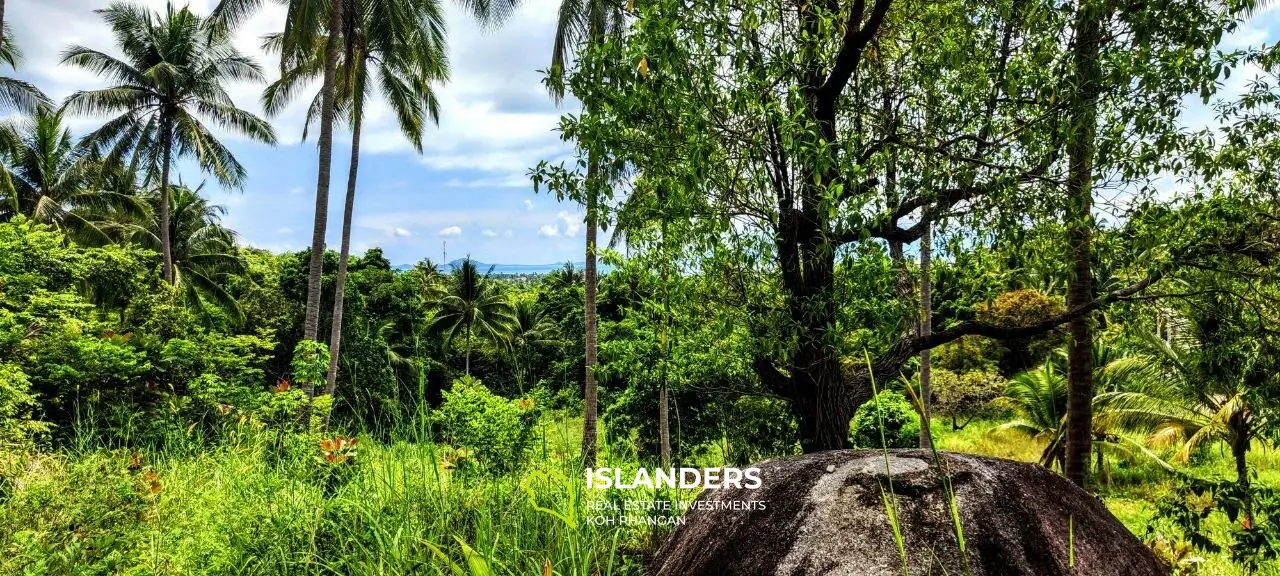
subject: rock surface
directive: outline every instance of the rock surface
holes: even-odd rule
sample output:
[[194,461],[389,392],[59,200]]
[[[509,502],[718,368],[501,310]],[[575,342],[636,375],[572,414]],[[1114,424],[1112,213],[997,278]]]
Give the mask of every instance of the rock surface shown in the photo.
[[[1167,573],[1157,559],[1094,497],[1043,467],[1000,459],[948,453],[941,454],[942,475],[931,452],[922,450],[890,450],[887,465],[884,451],[854,450],[825,452],[759,463],[762,486],[756,490],[736,489],[705,490],[698,498],[700,508],[692,510],[650,563],[651,576],[732,576],[736,575],[837,576],[967,575],[972,576],[1157,576]],[[885,505],[890,477],[907,558],[900,554]],[[951,479],[966,552],[961,554],[943,477]],[[706,510],[733,500],[765,502],[764,510]],[[1070,567],[1070,547],[1074,547],[1074,568]]]

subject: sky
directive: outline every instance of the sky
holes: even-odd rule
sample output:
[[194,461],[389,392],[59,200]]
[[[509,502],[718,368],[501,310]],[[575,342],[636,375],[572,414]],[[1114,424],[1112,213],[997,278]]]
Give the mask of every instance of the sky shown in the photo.
[[[547,67],[558,0],[527,0],[499,30],[482,30],[452,2],[446,2],[451,81],[437,88],[442,107],[440,125],[427,131],[421,156],[401,137],[387,106],[375,100],[365,122],[353,232],[353,253],[379,245],[394,264],[409,264],[426,257],[436,260],[469,256],[486,263],[541,264],[581,260],[584,247],[582,209],[572,202],[557,202],[552,194],[535,194],[526,172],[543,159],[553,163],[571,160],[572,150],[555,131],[560,114],[578,110],[570,99],[558,108],[547,95],[539,70]],[[304,105],[314,90],[272,120],[281,142],[273,148],[226,133],[223,138],[249,172],[243,190],[223,190],[185,162],[179,168],[181,179],[191,186],[208,180],[201,193],[228,210],[223,222],[239,232],[242,243],[279,251],[301,249],[309,245],[314,211],[317,159],[314,141],[300,142]],[[92,73],[59,64],[61,52],[74,43],[114,53],[109,28],[93,10],[107,6],[109,0],[24,0],[6,5],[6,14],[25,57],[18,75],[37,84],[57,101],[78,90],[104,86]],[[272,81],[277,75],[272,59],[260,49],[262,35],[283,29],[284,12],[275,1],[265,0],[263,10],[239,29],[236,44],[244,52],[256,58]],[[332,170],[328,243],[333,250],[338,246],[349,155],[349,134],[338,128]],[[1262,12],[1223,40],[1224,50],[1280,40],[1280,9]],[[229,89],[238,106],[260,113],[261,85],[239,84]],[[1192,97],[1182,121],[1195,128],[1216,124],[1211,112]],[[1222,97],[1241,93],[1254,73],[1239,71],[1224,83]],[[80,117],[68,122],[77,135],[99,126],[102,118]],[[216,0],[190,0],[192,10],[206,15]],[[161,11],[166,0],[133,0]]]
[[[584,247],[582,208],[571,202],[557,202],[552,194],[535,194],[526,172],[542,159],[556,163],[572,159],[572,148],[555,132],[560,115],[578,109],[569,99],[558,108],[547,94],[539,71],[549,64],[557,0],[529,0],[498,30],[482,30],[452,2],[446,2],[451,82],[437,87],[442,106],[440,125],[425,132],[423,155],[417,154],[399,132],[393,114],[379,101],[369,110],[362,136],[358,191],[353,222],[353,254],[379,245],[394,264],[409,264],[426,257],[439,261],[446,246],[449,260],[467,255],[487,263],[542,264],[581,260]],[[225,133],[223,139],[247,170],[249,177],[242,190],[224,190],[185,161],[178,167],[184,184],[206,183],[201,193],[228,210],[223,222],[239,232],[242,243],[279,251],[304,249],[311,240],[318,163],[313,130],[308,141],[300,141],[304,108],[318,84],[293,106],[271,119],[280,141],[274,148]],[[7,4],[5,15],[25,56],[18,73],[58,101],[75,91],[105,86],[90,72],[59,64],[61,52],[74,43],[116,54],[108,26],[92,11],[110,4],[108,0],[24,0]],[[284,11],[275,1],[265,0],[263,11],[238,29],[236,46],[256,59],[272,81],[278,76],[275,61],[260,49],[262,35],[283,29]],[[345,127],[337,127],[332,170],[328,245],[337,250],[350,152],[350,136]],[[260,114],[262,85],[236,84],[228,89],[237,105]],[[72,131],[79,136],[101,124],[102,118],[80,117],[69,120]],[[190,0],[191,10],[207,15],[217,0]],[[132,0],[136,3],[163,11],[166,0]]]

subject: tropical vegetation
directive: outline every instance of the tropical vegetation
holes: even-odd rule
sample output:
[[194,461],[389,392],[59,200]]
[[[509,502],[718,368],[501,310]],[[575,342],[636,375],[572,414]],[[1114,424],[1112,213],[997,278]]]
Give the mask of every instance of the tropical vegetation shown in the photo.
[[[545,89],[565,109],[557,128],[572,158],[527,167],[533,191],[585,207],[584,264],[535,275],[502,275],[473,261],[393,263],[380,248],[352,249],[363,139],[371,109],[385,104],[402,136],[418,154],[445,113],[439,91],[449,82],[447,5],[431,0],[286,0],[282,26],[260,40],[276,60],[259,64],[235,47],[260,0],[223,0],[207,14],[171,4],[159,12],[121,1],[90,15],[110,28],[113,46],[68,46],[59,60],[108,84],[54,101],[28,82],[0,76],[0,83],[0,325],[0,574],[639,574],[670,532],[677,510],[655,523],[588,523],[588,501],[690,500],[695,492],[587,488],[583,467],[724,466],[833,449],[942,449],[1010,458],[1049,468],[1096,495],[1176,573],[1274,575],[1280,551],[1280,194],[1273,168],[1280,159],[1280,47],[1240,43],[1235,35],[1262,7],[1253,1],[1195,2],[889,0],[813,3],[564,0],[558,8]],[[260,88],[266,117],[305,101],[304,138],[317,131],[316,205],[311,246],[291,253],[246,245],[211,191],[241,189],[253,177],[232,153],[231,134],[268,149],[277,130],[232,98],[232,83]],[[335,131],[351,137],[339,247],[327,250],[328,194]],[[492,28],[512,19],[518,1],[461,1],[466,16]],[[18,67],[22,36],[4,28],[0,61]],[[1194,110],[1217,117],[1208,127],[1185,120]],[[1254,75],[1237,90],[1224,89],[1234,73]]]

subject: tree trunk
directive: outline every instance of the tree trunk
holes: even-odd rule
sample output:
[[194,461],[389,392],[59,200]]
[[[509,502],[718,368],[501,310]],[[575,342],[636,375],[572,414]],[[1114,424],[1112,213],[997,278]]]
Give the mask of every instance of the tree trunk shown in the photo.
[[[921,337],[932,333],[931,276],[932,228],[930,224],[925,226],[920,246],[920,315],[919,332]],[[919,439],[919,448],[932,448],[931,429],[931,410],[930,406],[932,393],[931,382],[931,349],[926,349],[920,352],[920,407],[921,417]],[[928,213],[923,216],[928,219]]]
[[163,257],[162,274],[165,281],[170,284],[176,284],[176,276],[174,268],[171,227],[171,196],[169,185],[173,132],[171,117],[167,112],[160,123],[163,132],[161,136],[162,155],[161,178],[159,193],[160,204],[159,227],[162,256]]
[[[1068,286],[1067,305],[1069,309],[1085,305],[1093,299],[1093,276],[1091,266],[1091,240],[1094,223],[1092,212],[1092,185],[1099,86],[1101,78],[1099,55],[1104,15],[1102,6],[1095,1],[1083,0],[1075,19],[1075,41],[1072,49],[1076,92],[1070,110],[1070,138],[1067,144],[1069,163],[1067,182],[1069,256],[1074,273]],[[1068,391],[1067,442],[1064,466],[1066,478],[1081,487],[1085,486],[1092,439],[1093,361],[1091,315],[1085,314],[1069,323],[1068,362]]]
[[[793,273],[785,275],[790,319],[796,327],[797,346],[790,368],[790,385],[792,406],[796,412],[802,450],[806,453],[847,448],[848,428],[854,406],[846,393],[846,386],[835,341],[836,307],[834,276],[834,247],[819,233],[799,241],[792,255],[800,263]],[[800,218],[809,221],[826,220],[818,211],[821,186],[806,185],[806,209]],[[794,225],[803,226],[797,221]]]
[[469,363],[472,343],[471,336],[472,331],[470,322],[468,322],[466,329],[464,359],[464,370],[466,375],[470,377],[470,365]]
[[667,238],[667,221],[665,213],[661,225],[661,246],[663,262],[662,278],[664,294],[664,310],[662,322],[661,353],[661,368],[658,421],[660,441],[660,462],[663,467],[669,466],[671,461],[671,453],[668,399],[668,363],[670,359],[670,297],[669,284],[670,280],[668,255],[666,250]]
[[352,117],[352,142],[350,163],[345,201],[339,264],[335,288],[329,349],[330,359],[324,393],[331,395],[335,393],[338,370],[338,362],[341,340],[345,290],[345,284],[347,280],[352,221],[357,184],[361,130],[362,126],[362,112],[357,105]]
[[669,420],[669,406],[667,385],[664,380],[660,387],[659,400],[659,421],[660,445],[660,462],[663,467],[669,466],[671,462],[671,450]]
[[584,418],[582,448],[584,466],[591,467],[595,465],[597,453],[597,428],[598,408],[597,387],[594,371],[597,361],[597,326],[596,309],[597,279],[596,256],[598,193],[596,181],[599,175],[599,160],[593,151],[588,163],[587,184],[586,221],[586,240],[584,276],[585,362],[584,395]]
[[[318,337],[324,253],[325,247],[332,152],[333,122],[335,103],[335,81],[342,27],[342,0],[331,0],[328,36],[326,43],[325,66],[321,95],[320,132],[318,139],[319,155],[314,220],[310,259],[307,297],[304,326],[304,338],[316,341]],[[314,385],[303,384],[308,396],[314,395]]]
[[1241,490],[1241,496],[1243,500],[1245,517],[1252,526],[1254,521],[1252,502],[1251,486],[1247,463],[1247,453],[1250,447],[1251,432],[1248,423],[1243,414],[1237,413],[1231,417],[1228,425],[1231,432],[1231,449],[1237,476],[1237,483]]
[[[803,176],[803,208],[788,221],[788,232],[779,247],[784,263],[790,260],[797,265],[784,275],[790,320],[796,328],[797,347],[790,368],[792,406],[797,412],[801,445],[805,453],[846,448],[848,440],[848,427],[855,404],[850,401],[838,353],[836,328],[837,308],[834,277],[835,246],[825,234],[817,231],[830,229],[831,222],[823,207],[826,185],[834,175],[823,171],[816,180],[810,175]],[[826,141],[834,141],[834,134],[823,124]]]
[[[797,416],[801,447],[805,453],[843,449],[848,445],[849,423],[853,414],[844,396],[844,389],[838,361],[829,351],[814,347],[808,347],[797,358],[794,378],[799,390],[792,402]],[[805,359],[815,362],[811,369],[805,370],[798,368]]]

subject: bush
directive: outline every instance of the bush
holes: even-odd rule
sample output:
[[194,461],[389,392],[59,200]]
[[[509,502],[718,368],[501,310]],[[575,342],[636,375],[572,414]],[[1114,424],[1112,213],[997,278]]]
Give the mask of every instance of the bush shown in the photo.
[[784,401],[771,398],[744,396],[731,403],[724,416],[725,434],[728,446],[726,458],[731,464],[744,465],[770,458],[795,454],[798,449],[795,420]]
[[969,335],[945,344],[935,349],[933,355],[933,368],[956,372],[979,371],[996,371],[1000,362],[1008,351],[999,341],[979,336]]
[[990,403],[1002,395],[1007,381],[994,371],[978,371],[956,372],[940,369],[932,373],[932,387],[933,395],[932,414],[951,419],[953,431],[961,430],[973,418],[991,414],[994,410]]
[[47,424],[33,420],[30,414],[37,403],[31,392],[27,376],[15,365],[0,363],[0,454],[7,447],[25,447],[30,445],[34,436],[48,429]]
[[328,348],[325,344],[317,341],[304,339],[299,341],[295,348],[291,367],[295,382],[306,388],[324,387],[326,376],[330,360]]
[[444,392],[444,401],[433,417],[444,440],[454,446],[470,453],[482,467],[502,472],[516,470],[523,466],[533,437],[533,427],[537,420],[534,402],[527,399],[509,400],[492,393],[475,378],[463,377],[454,382],[452,389]]
[[859,407],[851,421],[849,435],[850,442],[856,447],[865,448],[880,448],[886,445],[890,448],[909,448],[918,446],[920,425],[918,416],[912,406],[900,392],[886,390],[881,392],[871,400]]
[[[1061,298],[1047,295],[1035,289],[1025,289],[1002,293],[991,302],[978,305],[975,309],[977,320],[1010,326],[1028,326],[1065,313],[1066,307]],[[1039,365],[1062,343],[1064,331],[1059,328],[1035,337],[1006,340],[999,344],[988,341],[982,347],[998,346],[1004,350],[996,356],[1002,374],[1009,377]],[[985,368],[974,366],[977,370]]]

